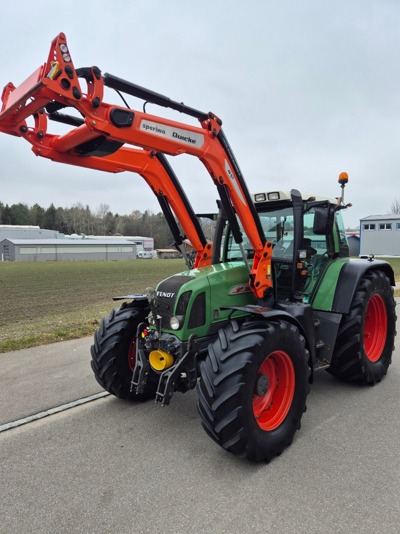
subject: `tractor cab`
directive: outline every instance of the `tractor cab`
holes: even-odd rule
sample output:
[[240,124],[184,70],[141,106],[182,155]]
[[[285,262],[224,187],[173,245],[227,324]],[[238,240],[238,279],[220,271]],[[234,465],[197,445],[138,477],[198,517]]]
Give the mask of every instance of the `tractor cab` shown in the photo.
[[[328,264],[336,258],[350,256],[343,222],[340,211],[336,209],[339,202],[335,199],[328,199],[307,194],[300,195],[296,192],[273,191],[254,194],[253,200],[267,239],[273,246],[271,268],[272,283],[274,300],[300,300],[306,303],[310,302],[318,281]],[[223,254],[224,261],[240,260],[240,251],[228,227],[224,241]],[[249,261],[254,256],[249,242],[244,239],[243,246]]]

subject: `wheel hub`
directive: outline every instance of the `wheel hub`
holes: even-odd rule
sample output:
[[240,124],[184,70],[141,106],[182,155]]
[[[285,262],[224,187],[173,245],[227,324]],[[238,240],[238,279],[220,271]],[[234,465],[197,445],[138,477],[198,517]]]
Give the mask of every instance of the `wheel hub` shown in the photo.
[[255,394],[260,397],[265,395],[267,393],[269,386],[269,380],[267,375],[263,374],[260,373],[257,378],[255,386]]
[[272,431],[279,427],[285,419],[291,407],[295,389],[295,372],[293,363],[288,353],[282,350],[276,350],[269,354],[260,365],[256,378],[252,401],[253,413],[259,427],[265,431]]

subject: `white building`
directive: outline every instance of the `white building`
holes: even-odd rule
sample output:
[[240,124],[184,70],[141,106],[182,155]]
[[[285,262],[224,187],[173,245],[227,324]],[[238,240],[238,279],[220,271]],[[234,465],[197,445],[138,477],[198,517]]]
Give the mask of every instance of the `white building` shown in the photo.
[[152,256],[154,248],[154,239],[150,237],[136,236],[66,236],[58,231],[42,229],[38,226],[26,226],[0,225],[0,261],[56,261],[105,260],[115,260],[136,259],[138,252]]
[[121,239],[106,239],[102,240],[78,239],[5,239],[0,242],[0,261],[76,261],[99,260],[107,261],[116,260],[125,260],[136,259],[136,245],[132,242]]
[[386,256],[400,256],[400,214],[389,214],[387,215],[371,215],[360,220],[360,255],[368,255],[370,254]]

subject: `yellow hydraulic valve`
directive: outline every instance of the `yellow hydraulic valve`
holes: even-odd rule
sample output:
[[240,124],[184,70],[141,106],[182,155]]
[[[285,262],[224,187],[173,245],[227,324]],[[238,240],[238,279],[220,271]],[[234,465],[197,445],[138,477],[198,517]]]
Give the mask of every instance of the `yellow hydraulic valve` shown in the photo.
[[149,362],[152,368],[156,371],[162,371],[172,366],[174,362],[174,359],[172,355],[162,350],[153,350],[149,356]]

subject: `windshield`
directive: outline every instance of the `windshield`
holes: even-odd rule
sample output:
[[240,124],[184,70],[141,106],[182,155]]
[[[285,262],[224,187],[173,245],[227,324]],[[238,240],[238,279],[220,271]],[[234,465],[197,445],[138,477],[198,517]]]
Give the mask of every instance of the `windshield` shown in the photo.
[[[259,211],[260,218],[267,240],[273,243],[273,258],[291,260],[293,255],[294,224],[293,211],[291,206],[273,209],[269,205],[268,208],[264,208]],[[310,250],[311,255],[323,255],[327,251],[326,237],[313,234],[314,209],[310,209],[304,216],[304,231],[305,247]],[[239,246],[236,244],[229,229],[227,235],[226,260],[242,260]],[[243,247],[246,252],[247,258],[251,259],[254,253],[247,237],[243,233]]]
[[[275,249],[281,251],[282,254],[285,249],[288,249],[293,238],[293,211],[291,206],[271,211],[259,211],[260,220],[267,240],[272,242],[274,246],[274,255],[276,254]],[[239,246],[235,242],[232,234],[228,229],[227,236],[226,256],[227,260],[238,260],[242,259]],[[238,220],[243,236],[243,247],[249,260],[253,257],[254,253],[249,240],[243,232],[240,222]]]
[[[258,207],[258,211],[260,218],[267,240],[273,243],[273,259],[293,260],[294,221],[292,206],[274,208],[270,205],[266,207]],[[327,247],[326,236],[313,234],[314,210],[313,208],[304,214],[304,247],[307,249],[309,257],[324,255],[327,251]],[[229,228],[226,237],[227,241],[225,251],[227,260],[230,261],[243,259],[242,258],[239,246],[235,242]],[[247,259],[252,259],[254,252],[246,235],[242,231],[243,235],[243,247],[246,253]]]

